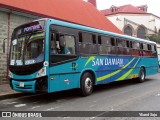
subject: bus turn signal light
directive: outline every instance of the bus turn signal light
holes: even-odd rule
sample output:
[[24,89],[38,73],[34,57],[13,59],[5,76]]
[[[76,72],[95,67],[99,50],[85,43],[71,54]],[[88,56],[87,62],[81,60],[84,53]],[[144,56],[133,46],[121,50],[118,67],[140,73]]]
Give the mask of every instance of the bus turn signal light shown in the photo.
[[54,78],[51,78],[51,80],[54,80]]

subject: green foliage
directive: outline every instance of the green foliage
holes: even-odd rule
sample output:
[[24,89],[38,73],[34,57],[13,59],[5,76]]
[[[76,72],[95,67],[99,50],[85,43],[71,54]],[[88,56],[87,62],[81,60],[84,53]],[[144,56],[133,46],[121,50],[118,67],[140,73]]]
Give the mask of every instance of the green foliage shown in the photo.
[[156,42],[160,44],[160,35],[155,34],[153,35],[148,37],[150,40]]

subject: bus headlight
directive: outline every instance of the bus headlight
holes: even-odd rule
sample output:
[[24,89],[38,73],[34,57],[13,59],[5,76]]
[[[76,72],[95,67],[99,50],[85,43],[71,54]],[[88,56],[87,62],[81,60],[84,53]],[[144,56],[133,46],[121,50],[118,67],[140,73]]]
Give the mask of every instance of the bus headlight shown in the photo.
[[9,70],[8,75],[8,77],[11,78],[13,78],[12,74]]
[[46,76],[46,68],[43,68],[39,70],[36,76],[36,78],[43,77],[41,76]]

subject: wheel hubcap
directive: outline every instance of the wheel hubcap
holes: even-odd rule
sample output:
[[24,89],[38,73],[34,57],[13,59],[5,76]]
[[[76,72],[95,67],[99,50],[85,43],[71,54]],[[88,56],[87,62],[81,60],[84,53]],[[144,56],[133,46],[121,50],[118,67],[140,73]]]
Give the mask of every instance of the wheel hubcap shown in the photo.
[[141,79],[144,80],[144,76],[145,76],[143,71],[141,71]]
[[92,82],[90,78],[86,78],[85,83],[85,88],[87,92],[90,92],[92,88]]

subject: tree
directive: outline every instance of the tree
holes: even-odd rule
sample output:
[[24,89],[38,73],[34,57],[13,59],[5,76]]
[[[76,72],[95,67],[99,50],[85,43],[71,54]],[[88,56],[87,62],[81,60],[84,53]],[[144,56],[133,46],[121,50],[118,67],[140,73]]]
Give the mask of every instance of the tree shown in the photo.
[[149,40],[153,41],[160,44],[160,35],[156,34],[155,34],[151,36],[148,36]]

